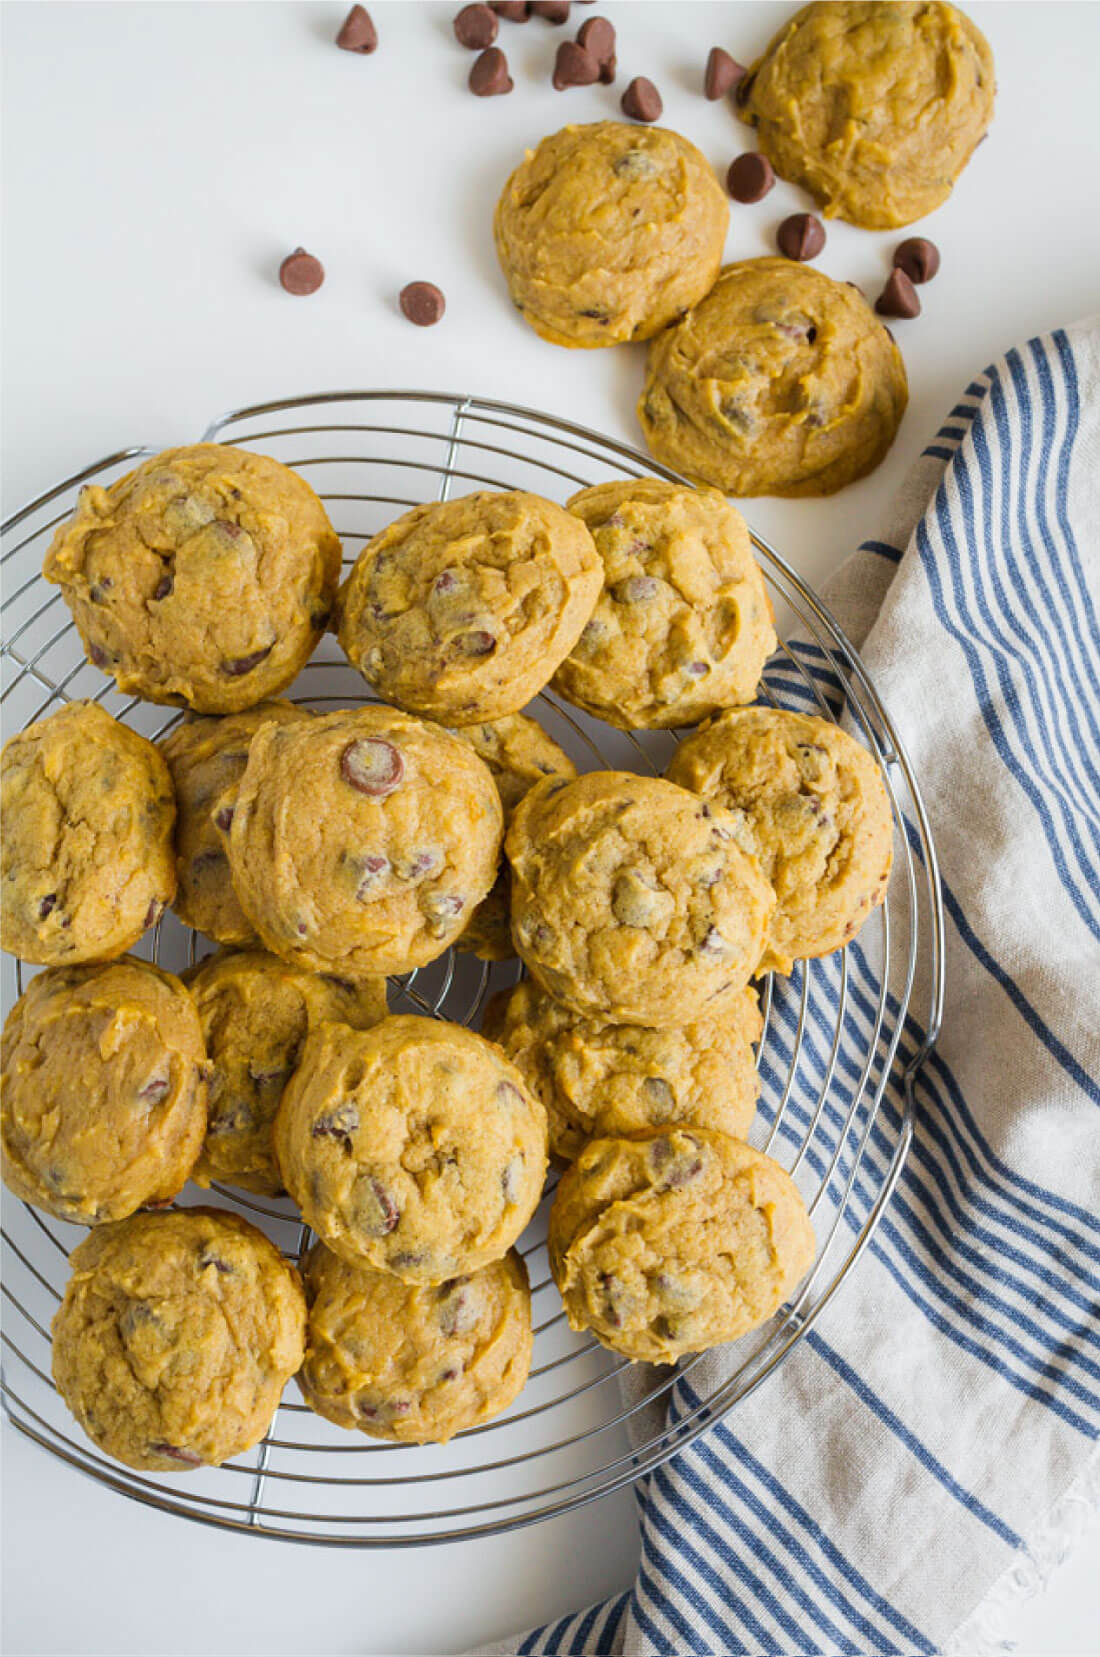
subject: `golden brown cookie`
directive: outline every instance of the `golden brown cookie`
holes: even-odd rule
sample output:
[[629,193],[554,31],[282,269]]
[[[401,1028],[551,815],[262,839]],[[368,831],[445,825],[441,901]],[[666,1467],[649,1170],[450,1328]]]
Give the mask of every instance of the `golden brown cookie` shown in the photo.
[[327,1020],[365,1029],[379,1022],[387,1012],[385,979],[375,977],[353,982],[306,972],[265,951],[221,951],[184,974],[200,1018],[209,1061],[209,1115],[203,1147],[191,1177],[204,1187],[218,1180],[264,1194],[276,1194],[284,1189],[271,1142],[272,1123],[286,1086],[295,1071],[307,1033]]
[[0,862],[0,924],[3,949],[34,964],[64,964],[109,959],[125,953],[159,917],[176,892],[172,843],[175,803],[169,772],[155,746],[91,702],[74,702],[10,738],[1,755],[3,832]]
[[360,1430],[372,1437],[406,1443],[446,1442],[455,1434],[499,1414],[514,1400],[527,1379],[533,1346],[528,1278],[522,1259],[514,1250],[478,1271],[435,1286],[408,1285],[389,1273],[350,1264],[317,1243],[307,1258],[304,1272],[309,1306],[306,1358],[298,1377],[304,1399],[319,1414],[343,1428]]
[[755,990],[746,986],[723,1019],[663,1031],[582,1018],[554,1001],[529,978],[510,991],[499,992],[486,1007],[481,1033],[502,1047],[548,1111],[551,1152],[561,1160],[573,1160],[590,1138],[624,1135],[662,1125],[692,1123],[744,1138],[752,1124],[760,1085],[751,1044],[759,1040],[762,1024]]
[[501,803],[489,771],[465,743],[441,728],[387,707],[369,706],[260,730],[252,740],[229,835],[230,874],[243,910],[266,947],[294,965],[351,979],[405,971],[437,958],[454,942],[495,879],[502,829]]
[[287,687],[309,658],[326,627],[340,576],[341,547],[319,499],[303,478],[271,458],[232,447],[208,443],[164,451],[105,489],[95,484],[83,488],[74,517],[57,529],[42,574],[61,587],[91,662],[115,679],[120,690],[156,702],[181,704],[209,714],[245,709]]
[[253,1446],[266,1432],[286,1381],[298,1370],[304,1354],[305,1302],[298,1273],[259,1230],[234,1213],[197,1208],[139,1215],[93,1232],[71,1255],[72,1275],[53,1323],[53,1376],[60,1394],[87,1435],[109,1455],[133,1468],[176,1473],[221,1463]]
[[547,1116],[518,1071],[496,1047],[461,1026],[399,1014],[362,1033],[328,1023],[309,1036],[276,1118],[273,1142],[284,1182],[309,1224],[332,1251],[353,1263],[388,1271],[410,1283],[435,1284],[475,1270],[504,1255],[524,1229],[540,1199],[547,1162]]
[[904,364],[893,339],[857,288],[785,258],[760,258],[727,266],[708,296],[676,326],[655,340],[648,351],[646,383],[637,411],[647,443],[656,458],[695,479],[735,495],[813,496],[830,494],[874,469],[889,450],[907,405],[908,389]]
[[806,5],[785,24],[739,86],[737,99],[743,118],[758,129],[760,146],[780,176],[808,188],[829,215],[875,230],[907,225],[943,203],[992,121],[995,87],[992,52],[977,26],[954,6],[929,0],[832,0]]
[[3,1181],[19,1197],[71,1223],[90,1225],[123,1219],[142,1206],[173,1199],[188,1178],[201,1147],[207,1113],[206,1055],[199,1020],[190,994],[178,978],[146,962],[126,958],[110,963],[48,969],[35,978],[10,1011],[3,1030],[0,1135]]
[[587,528],[558,505],[523,491],[483,492],[415,508],[372,539],[361,552],[340,594],[338,639],[352,664],[385,699],[409,711],[452,725],[467,726],[515,713],[543,688],[580,635],[601,590],[600,563]]
[[174,784],[177,811],[175,833],[177,888],[173,906],[183,923],[226,945],[255,942],[254,930],[241,909],[230,879],[226,836],[232,821],[237,788],[247,762],[249,745],[254,734],[264,723],[282,724],[309,717],[308,710],[283,701],[268,701],[241,713],[216,718],[195,716],[177,725],[159,744]]
[[591,1331],[601,1343],[633,1360],[664,1363],[738,1338],[770,1318],[811,1266],[817,1245],[800,1191],[785,1170],[768,1156],[723,1133],[695,1126],[652,1130],[626,1138],[602,1138],[588,1144],[562,1178],[551,1211],[548,1242],[550,1266],[572,1328]]
[[[576,777],[577,771],[571,759],[532,717],[516,713],[497,720],[456,729],[455,734],[467,742],[487,765],[499,791],[506,828],[517,804],[530,787],[544,776]],[[514,956],[510,927],[510,882],[506,863],[503,858],[491,892],[476,909],[456,946],[484,961],[504,960]]]
[[601,1021],[667,1028],[725,1016],[758,966],[775,898],[755,859],[737,844],[738,820],[718,806],[702,805],[689,792],[662,781],[620,772],[592,772],[569,784],[553,778],[534,786],[518,806],[505,846],[512,871],[512,928],[517,951],[543,989],[574,1011]]
[[603,592],[578,642],[555,676],[552,686],[562,697],[620,728],[669,728],[691,724],[726,706],[753,700],[765,661],[776,645],[772,610],[744,520],[715,490],[697,490],[651,478],[600,484],[574,495],[567,507],[589,526],[603,564]]
[[731,812],[741,821],[741,842],[756,853],[779,898],[760,971],[790,972],[794,959],[824,955],[848,943],[886,894],[892,861],[893,819],[889,798],[878,765],[871,754],[838,726],[821,718],[767,707],[731,711],[685,740],[668,767],[668,778]]
[[729,220],[728,200],[710,165],[697,148],[672,130],[615,122],[566,127],[541,141],[510,176],[497,206],[494,223],[496,247],[514,304],[541,337],[558,345],[589,348],[648,338],[670,324],[707,292],[718,273]]

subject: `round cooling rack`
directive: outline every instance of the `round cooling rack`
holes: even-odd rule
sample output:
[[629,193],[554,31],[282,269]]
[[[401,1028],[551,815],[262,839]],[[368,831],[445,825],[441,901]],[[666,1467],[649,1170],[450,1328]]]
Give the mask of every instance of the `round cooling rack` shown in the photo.
[[[346,1547],[420,1545],[491,1534],[556,1515],[619,1488],[659,1465],[756,1388],[790,1352],[847,1276],[870,1239],[898,1179],[910,1141],[915,1078],[935,1039],[942,1001],[943,921],[936,859],[916,779],[873,685],[836,623],[781,555],[752,537],[786,637],[767,667],[760,700],[845,719],[881,765],[895,816],[895,871],[887,901],[847,949],[760,986],[766,1028],[759,1049],[761,1100],[751,1139],[791,1170],[809,1206],[818,1240],[816,1262],[795,1296],[769,1323],[729,1348],[725,1378],[709,1385],[696,1357],[671,1368],[637,1370],[623,1389],[627,1362],[569,1329],[545,1261],[546,1216],[555,1174],[521,1246],[531,1275],[536,1339],[530,1382],[507,1413],[440,1446],[397,1446],[344,1432],[305,1409],[292,1383],[262,1443],[238,1461],[175,1478],[141,1474],[104,1459],[71,1420],[50,1382],[49,1325],[67,1280],[67,1255],[84,1233],[4,1196],[4,1407],[13,1426],[53,1455],[121,1494],[169,1513],[260,1536]],[[480,488],[524,488],[561,501],[581,487],[619,476],[678,477],[629,446],[535,411],[472,396],[372,390],[292,398],[235,411],[213,422],[204,439],[260,449],[306,474],[326,503],[350,564],[368,538],[414,504]],[[139,447],[107,457],[38,498],[3,524],[2,700],[6,736],[73,698],[90,697],[149,738],[163,734],[181,715],[122,695],[87,661],[61,595],[39,573],[52,530],[72,512],[81,485],[110,483],[153,450]],[[478,1027],[485,996],[520,976],[515,961],[489,966],[455,953],[390,983],[390,1010],[421,1012]],[[678,734],[615,732],[544,693],[532,710],[583,771],[606,766],[652,774],[664,771]],[[328,636],[289,694],[321,709],[371,700]],[[291,1204],[215,1187],[215,1200],[244,1212],[296,1259],[309,1238]],[[168,915],[135,951],[177,969],[214,948]],[[28,969],[4,958],[4,1014],[27,981]],[[181,1201],[210,1200],[189,1186]],[[672,1424],[665,1407],[677,1391]]]

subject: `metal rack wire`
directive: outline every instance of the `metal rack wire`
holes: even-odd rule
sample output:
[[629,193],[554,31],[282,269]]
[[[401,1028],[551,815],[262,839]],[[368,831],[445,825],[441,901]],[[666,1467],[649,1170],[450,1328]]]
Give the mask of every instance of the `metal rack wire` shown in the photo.
[[[13,1426],[62,1461],[126,1496],[169,1513],[250,1534],[343,1547],[421,1545],[495,1533],[565,1512],[633,1481],[665,1460],[762,1383],[826,1306],[867,1244],[899,1176],[910,1141],[914,1081],[936,1037],[943,994],[943,917],[935,852],[916,780],[893,726],[857,656],[823,606],[776,550],[752,537],[782,622],[801,640],[782,644],[766,671],[762,699],[838,717],[842,708],[881,766],[895,814],[897,863],[888,901],[849,949],[763,986],[762,1099],[751,1139],[791,1169],[811,1209],[819,1244],[814,1266],[794,1298],[764,1327],[732,1347],[727,1377],[669,1423],[660,1407],[699,1360],[645,1373],[645,1386],[621,1390],[625,1361],[569,1330],[546,1267],[545,1224],[552,1183],[521,1245],[532,1276],[536,1333],[532,1379],[509,1411],[439,1447],[394,1446],[348,1434],[316,1417],[289,1390],[264,1441],[245,1458],[182,1478],[142,1475],[104,1459],[71,1422],[49,1379],[49,1324],[67,1278],[66,1256],[82,1234],[5,1196],[4,1219],[4,1409]],[[676,476],[633,448],[564,420],[474,396],[376,390],[295,397],[238,410],[214,420],[203,437],[262,450],[304,472],[325,500],[350,564],[369,536],[411,505],[477,488],[527,488],[556,499],[611,476]],[[158,736],[179,716],[122,695],[87,662],[60,594],[40,579],[45,546],[86,482],[108,484],[152,450],[140,446],[106,457],[37,498],[3,524],[3,707],[6,735],[75,697],[91,697],[148,737]],[[390,1005],[476,1025],[487,993],[516,981],[516,963],[488,966],[454,954],[391,983]],[[582,770],[605,766],[651,773],[663,771],[677,734],[615,732],[544,693],[534,711]],[[347,706],[370,698],[328,638],[290,693],[313,706]],[[218,1200],[244,1211],[296,1259],[308,1236],[288,1200],[264,1200],[218,1186]],[[177,969],[210,947],[168,915],[137,951]],[[4,959],[4,1013],[25,984],[21,963]]]

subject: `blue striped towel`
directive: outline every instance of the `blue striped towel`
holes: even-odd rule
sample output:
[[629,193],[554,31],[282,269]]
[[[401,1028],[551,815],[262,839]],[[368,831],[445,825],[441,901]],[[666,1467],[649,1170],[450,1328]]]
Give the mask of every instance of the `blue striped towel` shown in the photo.
[[[997,1645],[997,1613],[1062,1549],[1075,1515],[1096,1506],[1100,1476],[1100,962],[1100,319],[1015,349],[971,383],[909,478],[887,537],[866,543],[839,572],[826,598],[863,657],[916,765],[942,864],[947,922],[947,1012],[937,1050],[920,1077],[915,1138],[899,1188],[850,1281],[779,1370],[725,1419],[637,1486],[642,1559],[635,1583],[620,1596],[491,1650],[526,1653],[759,1654],[981,1652]],[[671,1412],[690,1412],[698,1396],[686,1378],[673,1391]],[[802,659],[820,680],[826,672],[819,653],[802,644]],[[716,1351],[700,1391],[709,1393],[724,1360]],[[905,1038],[911,1052],[923,1033],[911,1024]]]

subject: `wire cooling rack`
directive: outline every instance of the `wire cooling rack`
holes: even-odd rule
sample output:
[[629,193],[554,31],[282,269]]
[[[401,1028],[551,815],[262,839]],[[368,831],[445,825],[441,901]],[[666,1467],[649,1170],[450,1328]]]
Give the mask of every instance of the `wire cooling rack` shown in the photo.
[[[521,1245],[531,1276],[536,1336],[531,1380],[509,1411],[442,1446],[396,1446],[344,1432],[308,1411],[291,1385],[262,1444],[233,1463],[172,1479],[140,1474],[105,1459],[75,1427],[49,1377],[49,1324],[67,1282],[67,1255],[83,1233],[4,1196],[4,1403],[13,1426],[62,1461],[131,1499],[204,1523],[273,1538],[348,1547],[418,1545],[491,1534],[566,1512],[634,1480],[663,1462],[760,1385],[793,1348],[839,1287],[865,1248],[899,1176],[910,1143],[914,1080],[935,1038],[942,1001],[943,923],[936,858],[916,779],[873,685],[834,620],[781,556],[753,537],[786,636],[767,669],[760,700],[837,717],[842,710],[880,764],[895,814],[896,869],[887,901],[847,950],[762,986],[761,1102],[751,1139],[791,1170],[810,1208],[819,1244],[814,1266],[789,1305],[732,1349],[726,1378],[707,1389],[697,1358],[645,1372],[643,1384],[621,1388],[626,1362],[569,1329],[547,1269],[544,1229],[554,1178]],[[476,396],[380,391],[335,393],[287,399],[235,411],[212,422],[204,439],[258,448],[305,473],[327,504],[350,565],[367,539],[409,506],[480,488],[526,488],[555,499],[611,476],[677,476],[630,447],[566,421]],[[159,736],[181,716],[120,694],[85,658],[60,592],[41,580],[41,562],[53,528],[70,514],[82,484],[111,482],[153,450],[139,446],[105,458],[41,496],[3,524],[2,700],[6,735],[77,697],[90,697],[148,737]],[[488,966],[454,953],[390,984],[390,1005],[477,1026],[486,995],[518,978],[516,962]],[[533,711],[583,770],[605,767],[662,772],[678,735],[615,732],[544,693]],[[328,637],[289,694],[321,709],[371,700]],[[309,1239],[289,1200],[264,1200],[216,1186],[214,1200],[244,1211],[295,1259]],[[213,948],[167,915],[136,951],[178,969]],[[4,1014],[28,979],[22,964],[7,957],[2,965]],[[692,1373],[692,1394],[680,1393],[672,1426],[663,1408],[679,1378]],[[211,1200],[189,1185],[182,1201]]]

